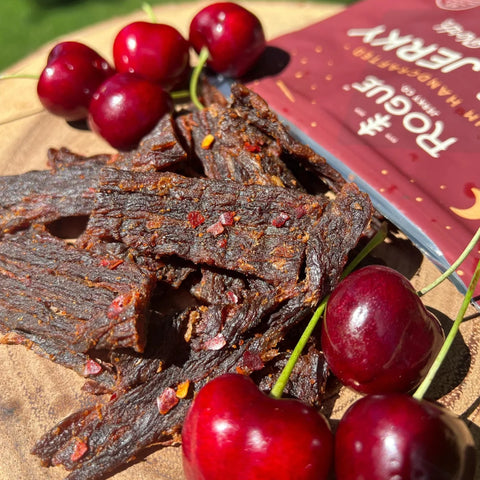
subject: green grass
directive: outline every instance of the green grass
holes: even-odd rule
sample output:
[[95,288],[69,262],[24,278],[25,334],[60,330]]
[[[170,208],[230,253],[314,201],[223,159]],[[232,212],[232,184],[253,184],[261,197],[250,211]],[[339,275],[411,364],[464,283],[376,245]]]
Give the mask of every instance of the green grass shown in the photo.
[[[127,14],[141,8],[142,0],[0,0],[0,72],[44,44],[59,36],[115,16]],[[168,2],[170,0],[152,0],[150,4],[155,5]],[[337,0],[338,3],[348,3],[352,0]]]

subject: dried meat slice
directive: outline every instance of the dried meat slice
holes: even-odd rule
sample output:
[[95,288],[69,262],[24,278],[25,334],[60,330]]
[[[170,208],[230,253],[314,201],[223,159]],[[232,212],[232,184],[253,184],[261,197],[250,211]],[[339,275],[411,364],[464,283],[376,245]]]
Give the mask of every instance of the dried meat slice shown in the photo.
[[74,166],[78,166],[95,164],[101,166],[105,165],[110,162],[112,158],[112,154],[101,154],[90,156],[86,156],[76,153],[65,147],[58,148],[60,149],[52,148],[47,149],[47,165],[54,171]]
[[297,189],[303,189],[298,181],[280,158],[281,150],[275,141],[260,130],[247,122],[230,107],[215,103],[204,109],[180,116],[176,120],[178,129],[181,133],[185,144],[189,146],[191,156],[198,159],[202,165],[206,177],[214,179],[230,179],[244,184],[273,185]]
[[5,236],[0,242],[0,322],[4,327],[43,336],[67,345],[75,352],[86,352],[92,349],[112,349],[126,347],[141,351],[145,348],[147,323],[146,309],[155,281],[152,274],[146,272],[131,262],[119,261],[113,263],[67,243],[42,231],[28,230]]
[[100,169],[105,163],[101,160],[94,160],[81,164],[73,164],[65,168],[60,168],[56,170],[46,170],[32,171],[17,175],[0,177],[0,235],[29,227],[34,223],[46,223],[66,217],[79,217],[89,215],[93,207],[95,187],[98,181]]
[[95,209],[90,218],[89,224],[81,241],[83,245],[101,240],[121,242],[145,255],[155,258],[174,255],[198,264],[209,265],[259,277],[273,284],[296,284],[301,274],[309,232],[322,216],[323,208],[328,202],[325,198],[313,196],[280,187],[251,185],[245,186],[236,182],[184,177],[171,173],[145,173],[103,169]]
[[259,131],[276,142],[281,152],[280,156],[288,166],[293,168],[296,175],[301,176],[297,166],[302,167],[306,172],[325,183],[336,193],[346,183],[342,176],[326,162],[324,158],[317,154],[308,146],[295,139],[286,126],[281,123],[276,113],[271,110],[265,100],[257,94],[242,84],[236,83],[231,86],[232,95],[230,109],[236,113],[244,122],[253,126]]
[[118,168],[138,170],[158,170],[156,171],[174,170],[181,166],[189,158],[177,134],[176,129],[175,121],[172,115],[165,115],[159,122],[154,129],[141,140],[137,148],[130,152],[115,154],[110,161]]
[[[116,374],[111,365],[101,359],[90,356],[84,353],[72,351],[69,346],[54,340],[47,336],[42,336],[18,330],[6,328],[4,325],[0,324],[0,344],[18,345],[22,345],[38,355],[64,367],[72,370],[89,381],[83,389],[88,389],[89,393],[98,394],[103,394],[112,392],[117,383]],[[4,329],[5,333],[1,334]]]

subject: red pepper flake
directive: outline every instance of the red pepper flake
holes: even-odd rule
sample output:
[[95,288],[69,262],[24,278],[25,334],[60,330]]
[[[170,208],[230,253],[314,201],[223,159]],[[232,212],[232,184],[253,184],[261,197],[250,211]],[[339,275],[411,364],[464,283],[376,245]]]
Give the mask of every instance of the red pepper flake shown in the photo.
[[108,308],[107,312],[107,316],[109,319],[118,318],[119,316],[125,309],[132,300],[132,294],[120,294],[113,300]]
[[261,151],[260,146],[251,144],[249,142],[245,142],[244,144],[244,148],[248,151],[253,153],[257,153]]
[[227,245],[227,240],[226,238],[222,238],[218,240],[217,245],[220,248],[225,248]]
[[250,371],[250,372],[259,370],[264,367],[264,363],[258,353],[253,353],[248,350],[243,353],[242,359],[242,366]]
[[85,198],[91,198],[95,195],[96,191],[97,190],[93,187],[89,187],[87,190],[82,193],[82,197]]
[[238,297],[234,292],[229,290],[229,291],[226,292],[226,295],[230,302],[236,304],[238,303]]
[[188,220],[190,224],[193,228],[195,228],[199,226],[205,222],[205,218],[200,212],[196,211],[193,211],[188,213]]
[[220,221],[217,221],[217,222],[211,225],[207,228],[207,231],[215,236],[217,236],[224,232],[224,227]]
[[94,375],[95,375],[99,374],[102,370],[102,366],[98,363],[92,359],[89,359],[86,363],[84,368],[84,372],[83,372],[85,376]]
[[306,208],[302,205],[297,207],[296,207],[295,211],[296,215],[296,218],[299,219],[303,217],[303,216],[307,214]]
[[203,349],[206,350],[219,350],[223,348],[226,344],[226,341],[224,337],[220,332],[219,334],[203,343]]
[[281,212],[277,217],[272,220],[272,225],[278,228],[279,228],[285,225],[285,224],[290,218],[290,217],[287,213],[283,212]]
[[171,142],[167,142],[160,144],[155,144],[150,147],[150,150],[153,151],[159,151],[161,152],[169,150],[173,148],[177,143],[174,141],[169,141]]
[[165,415],[166,414],[179,403],[179,399],[176,394],[176,392],[172,387],[167,387],[157,398],[157,404],[158,410],[161,415]]
[[73,463],[81,459],[85,454],[88,450],[88,446],[83,440],[77,439],[72,453],[70,459]]
[[235,218],[235,212],[223,212],[219,217],[219,221],[222,225],[227,226],[231,226],[234,224]]
[[124,263],[124,260],[120,259],[116,259],[112,260],[108,259],[102,259],[100,263],[100,266],[110,268],[108,269],[112,270],[116,269],[119,266]]

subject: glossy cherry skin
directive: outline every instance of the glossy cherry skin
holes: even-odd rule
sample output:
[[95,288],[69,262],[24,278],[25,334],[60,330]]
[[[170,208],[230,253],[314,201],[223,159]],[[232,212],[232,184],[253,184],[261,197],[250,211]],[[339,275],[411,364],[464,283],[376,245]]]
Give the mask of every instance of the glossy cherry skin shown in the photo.
[[91,129],[102,137],[114,147],[120,150],[127,150],[136,146],[143,136],[150,132],[162,117],[172,109],[172,103],[169,94],[165,92],[161,86],[131,74],[123,73],[118,73],[105,81],[94,94],[90,105],[88,121]]
[[114,74],[114,70],[106,60],[91,48],[78,42],[63,42],[56,45],[49,54],[46,66],[41,73],[37,85],[37,94],[42,104],[50,113],[60,116],[68,121],[75,121],[87,118],[89,105],[93,94],[104,80]]
[[205,45],[209,51],[209,59],[206,64],[216,72],[230,77],[237,78],[248,72],[258,59],[265,49],[266,45],[263,28],[258,18],[248,10],[237,4],[229,2],[222,2],[212,4],[204,8],[196,14],[191,22],[189,30],[189,41],[198,54]]
[[329,367],[342,383],[359,392],[368,393],[408,392],[418,385],[425,376],[444,340],[444,333],[437,319],[426,309],[409,281],[398,272],[390,268],[381,266],[368,266],[352,273],[343,280],[332,293],[328,301],[322,332],[322,347]]
[[189,69],[189,43],[175,28],[169,25],[138,21],[130,24],[121,29],[114,40],[113,51],[114,61],[116,68],[119,72],[127,72],[134,73],[150,81],[160,83],[165,89],[170,90],[179,83]]
[[414,479],[431,480],[473,480],[475,469],[475,447],[473,438],[465,423],[446,409],[425,401],[419,401],[405,394],[367,395],[354,403],[343,416],[339,423],[335,438],[335,466],[336,480],[410,480]]
[[184,472],[187,480],[285,480],[289,479],[304,480],[322,480],[328,477],[333,458],[333,437],[327,420],[314,409],[296,400],[286,399],[274,399],[262,393],[248,377],[235,374],[225,374],[209,382],[197,395],[185,419],[182,434],[182,444]]

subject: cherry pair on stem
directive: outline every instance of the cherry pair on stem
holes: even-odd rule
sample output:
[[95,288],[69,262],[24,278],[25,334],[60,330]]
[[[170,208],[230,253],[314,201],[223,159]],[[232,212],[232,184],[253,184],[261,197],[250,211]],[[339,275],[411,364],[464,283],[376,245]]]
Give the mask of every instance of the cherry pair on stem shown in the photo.
[[[427,373],[423,361],[416,365],[419,372],[415,385],[422,381],[413,394],[409,395],[412,381],[386,386],[383,371],[379,375],[379,381],[368,387],[370,392],[352,404],[341,419],[334,436],[327,419],[313,408],[293,399],[281,399],[282,393],[297,360],[320,318],[325,313],[324,323],[329,322],[337,307],[331,307],[329,297],[323,300],[313,316],[269,395],[262,393],[250,378],[236,374],[225,374],[210,381],[197,395],[185,419],[182,435],[183,462],[186,480],[248,479],[253,480],[327,480],[335,472],[336,480],[405,480],[417,478],[428,480],[473,480],[475,468],[475,447],[472,435],[463,421],[445,408],[422,399],[449,349],[467,309],[480,276],[479,262],[455,321],[445,341],[439,346],[436,332],[431,339]],[[365,255],[385,237],[381,231],[345,270],[342,283],[371,274],[378,283],[393,281],[393,289],[401,296],[404,289],[418,299],[450,275],[480,238],[480,229],[457,262],[434,283],[417,293],[406,280],[399,282],[397,273],[390,269],[368,266],[351,273]],[[409,313],[420,318],[416,329],[437,332],[437,319],[425,314],[425,307],[416,305],[417,313]],[[402,349],[392,354],[393,363],[401,363],[406,345],[402,344]],[[414,363],[410,351],[407,362],[409,371]],[[398,315],[398,309],[394,308],[392,316]],[[390,317],[388,308],[383,316]],[[357,384],[353,382],[349,386],[354,389]]]

